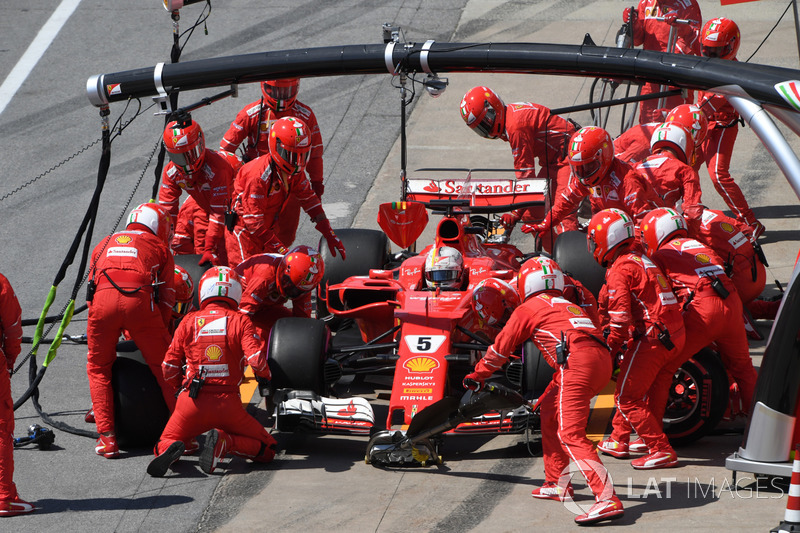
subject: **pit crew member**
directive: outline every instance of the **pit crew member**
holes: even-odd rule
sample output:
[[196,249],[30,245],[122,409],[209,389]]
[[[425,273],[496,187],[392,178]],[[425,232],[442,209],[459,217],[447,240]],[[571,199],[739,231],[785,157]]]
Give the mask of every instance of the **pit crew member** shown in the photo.
[[178,460],[185,450],[185,444],[196,436],[208,431],[200,458],[200,467],[207,474],[213,473],[219,462],[229,453],[258,462],[269,462],[274,458],[276,442],[260,423],[243,409],[239,391],[245,368],[249,365],[257,376],[269,379],[270,375],[264,350],[264,342],[259,336],[249,318],[237,311],[242,291],[238,275],[228,267],[212,267],[202,276],[199,283],[200,310],[188,314],[178,327],[163,363],[163,378],[179,391],[176,407],[154,449],[156,456],[147,467],[148,474],[155,477],[164,476],[172,463]]

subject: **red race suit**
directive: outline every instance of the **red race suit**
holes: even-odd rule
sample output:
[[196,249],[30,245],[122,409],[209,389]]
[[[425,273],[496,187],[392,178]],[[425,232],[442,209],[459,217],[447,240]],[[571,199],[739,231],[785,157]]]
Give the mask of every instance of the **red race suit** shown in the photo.
[[[155,455],[165,452],[172,443],[180,440],[186,443],[197,436],[212,429],[223,430],[231,454],[255,461],[268,462],[275,453],[269,449],[277,443],[260,423],[243,408],[239,390],[246,366],[250,366],[256,375],[269,379],[270,374],[262,341],[249,318],[226,304],[211,301],[200,310],[188,314],[178,327],[163,362],[163,378],[176,390],[180,389],[176,406],[155,448]],[[188,387],[194,377],[204,379],[196,398],[190,398]]]
[[739,220],[749,226],[754,226],[757,220],[741,190],[731,176],[729,170],[735,142],[738,135],[738,125],[739,115],[725,97],[708,92],[699,92],[697,99],[697,106],[703,110],[708,118],[708,130],[707,135],[701,146],[701,155],[696,163],[697,170],[702,163],[706,164],[710,178],[715,188],[727,205]]
[[158,196],[158,202],[167,208],[174,219],[178,218],[180,196],[184,190],[192,196],[199,207],[208,214],[208,227],[202,252],[217,254],[217,248],[224,245],[224,223],[225,213],[231,202],[235,172],[227,160],[214,151],[206,149],[203,166],[200,171],[189,176],[171,162],[165,168],[162,174],[162,181]]
[[[633,25],[633,44],[649,50],[699,56],[701,54],[700,33],[702,26],[702,17],[700,8],[696,0],[641,0],[638,5],[636,18]],[[643,100],[640,105],[640,123],[663,121],[662,109],[668,110],[684,103],[691,103],[693,97],[686,99],[678,95],[666,98],[661,110],[657,108],[659,99]],[[667,21],[657,20],[668,13],[676,13],[678,19],[691,20],[691,24],[676,24],[672,27]],[[659,92],[661,88],[659,84],[647,83],[642,86],[641,95]],[[676,37],[673,49],[668,51],[670,30],[674,28]]]
[[268,339],[271,330],[275,322],[280,318],[292,316],[310,318],[312,309],[310,292],[306,292],[297,298],[292,299],[292,309],[287,308],[285,304],[289,301],[279,290],[277,283],[277,269],[284,256],[277,254],[258,254],[250,257],[238,265],[235,270],[244,280],[242,297],[239,308],[243,312],[250,316],[260,336],[264,339]]
[[304,210],[313,220],[324,213],[321,203],[304,174],[296,174],[289,176],[285,182],[271,164],[271,156],[267,154],[245,164],[237,174],[235,186],[235,208],[237,219],[233,232],[226,233],[226,242],[229,264],[234,267],[239,263],[252,255],[282,251],[292,245],[293,241],[283,241],[278,234],[279,221],[284,203],[291,197],[295,197]]
[[161,365],[171,337],[168,327],[172,317],[172,308],[175,302],[174,277],[174,262],[172,254],[158,237],[146,231],[121,231],[104,239],[93,249],[91,279],[96,286],[95,293],[89,304],[87,331],[88,354],[87,371],[96,424],[98,433],[114,432],[114,408],[111,381],[112,367],[117,355],[116,349],[120,334],[124,330],[135,343],[159,383],[167,405],[171,411],[175,404],[174,391],[162,378]]
[[[504,365],[513,351],[526,340],[532,339],[549,365],[556,371],[551,382],[537,402],[540,407],[545,480],[556,484],[572,460],[580,468],[598,502],[614,495],[613,485],[606,484],[606,473],[592,442],[586,437],[586,426],[589,416],[591,399],[601,391],[611,377],[612,361],[598,328],[579,306],[563,298],[544,293],[540,293],[529,298],[513,312],[508,322],[475,368],[475,373],[487,378]],[[563,332],[569,347],[569,356],[563,364],[558,364],[556,346],[561,341]]]
[[[722,260],[712,249],[696,240],[687,238],[677,238],[664,243],[653,255],[654,262],[659,265],[672,281],[673,289],[684,309],[683,314],[686,336],[682,361],[675,361],[674,370],[704,347],[714,343],[728,371],[738,384],[745,409],[749,410],[751,404],[757,376],[751,360],[745,328],[742,318],[742,304],[734,284],[725,273]],[[724,299],[712,285],[715,278],[728,294]]]
[[0,502],[15,500],[18,496],[16,487],[13,481],[14,467],[13,453],[14,449],[14,431],[15,427],[13,401],[10,380],[15,362],[21,351],[21,340],[23,332],[21,324],[21,308],[12,286],[6,277],[0,274],[0,348],[4,361],[3,367],[0,371]]
[[615,157],[616,157],[629,164],[634,165],[646,158],[650,153],[651,137],[656,128],[662,124],[662,122],[652,122],[635,125],[623,132],[613,140]]
[[675,158],[671,153],[664,151],[649,156],[636,166],[636,171],[652,184],[659,196],[663,199],[665,206],[675,208],[679,203],[683,204],[681,208],[686,218],[698,218],[701,214],[703,208],[702,203],[702,193],[698,174],[692,167]]
[[[309,128],[312,146],[305,170],[313,190],[321,197],[323,189],[323,143],[317,119],[310,107],[296,100],[290,109],[276,112],[264,105],[262,101],[254,101],[239,112],[221,141],[220,148],[233,153],[246,138],[248,142],[244,160],[249,161],[269,153],[268,140],[269,129],[275,120],[285,117],[296,117],[304,121]],[[280,240],[284,242],[294,242],[300,214],[300,204],[296,198],[290,197],[284,205],[280,215],[277,233]]]
[[[665,407],[654,409],[655,405],[666,404],[674,370],[670,372],[671,362],[679,360],[685,340],[684,326],[678,301],[665,274],[647,257],[637,252],[628,252],[619,256],[607,271],[604,291],[607,295],[607,320],[609,333],[606,340],[613,355],[622,352],[623,342],[628,344],[620,365],[620,372],[616,383],[615,402],[618,408],[611,438],[617,442],[628,443],[631,425],[647,445],[651,453],[673,451],[663,431],[661,419]],[[658,337],[666,334],[674,346],[670,349]]]
[[[205,245],[205,238],[208,227],[209,219],[208,213],[199,206],[192,196],[188,196],[180,208],[171,245],[171,249],[175,255],[203,254]],[[224,246],[220,249],[224,250]]]

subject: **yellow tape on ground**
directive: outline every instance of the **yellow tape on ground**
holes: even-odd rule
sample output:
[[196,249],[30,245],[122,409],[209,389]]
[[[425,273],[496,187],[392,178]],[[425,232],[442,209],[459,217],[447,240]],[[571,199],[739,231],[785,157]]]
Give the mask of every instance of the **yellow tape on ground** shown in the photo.
[[244,377],[240,386],[240,394],[243,406],[246,408],[250,403],[257,389],[258,385],[254,374],[251,368],[246,366]]
[[610,381],[599,394],[595,400],[587,425],[587,437],[593,442],[598,443],[605,437],[607,429],[610,423],[614,410],[614,394],[616,385],[616,381]]

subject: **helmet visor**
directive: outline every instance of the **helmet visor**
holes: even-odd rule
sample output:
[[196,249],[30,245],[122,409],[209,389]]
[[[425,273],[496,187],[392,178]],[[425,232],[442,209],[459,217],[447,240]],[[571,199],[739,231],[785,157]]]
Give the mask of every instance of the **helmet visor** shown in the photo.
[[426,276],[429,281],[435,284],[447,282],[452,282],[458,280],[460,276],[460,272],[455,270],[434,270],[426,272]]
[[602,162],[599,157],[593,160],[582,164],[575,164],[571,161],[570,164],[572,171],[579,181],[585,185],[590,185],[597,180],[595,179],[590,179],[599,171],[602,166]]
[[728,58],[730,55],[732,53],[735,41],[732,40],[731,42],[727,44],[722,46],[712,46],[702,45],[701,50],[702,56],[712,58]]
[[307,292],[295,285],[292,281],[290,276],[285,272],[280,278],[280,290],[284,297],[291,299],[297,298]]
[[190,302],[177,302],[173,307],[173,315],[177,317],[184,316],[188,310],[191,304],[191,300]]
[[493,133],[494,126],[496,117],[496,113],[493,107],[492,107],[487,103],[485,107],[486,111],[482,119],[474,128],[475,132],[482,137],[491,139],[497,137]]
[[181,168],[186,172],[191,172],[197,169],[200,164],[201,157],[204,151],[204,149],[200,142],[197,145],[189,149],[189,150],[177,153],[167,152],[171,161],[177,166]]
[[277,156],[284,161],[286,165],[292,169],[290,173],[296,174],[304,170],[306,165],[309,153],[308,151],[302,152],[302,153],[290,151],[281,143],[277,143],[276,147],[277,151]]
[[287,109],[296,98],[298,91],[298,84],[294,83],[287,86],[277,86],[266,83],[263,83],[264,94],[269,98],[275,101],[275,110],[280,111]]

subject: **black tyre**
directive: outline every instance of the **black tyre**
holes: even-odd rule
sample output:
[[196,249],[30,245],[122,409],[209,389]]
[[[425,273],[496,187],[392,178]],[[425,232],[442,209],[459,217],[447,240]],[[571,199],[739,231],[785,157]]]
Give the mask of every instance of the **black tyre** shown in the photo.
[[288,317],[279,319],[274,325],[270,335],[268,349],[268,358],[271,375],[271,384],[274,389],[309,390],[323,395],[325,385],[323,367],[327,352],[329,330],[323,322],[310,318]]
[[523,395],[526,399],[531,400],[538,398],[544,391],[550,382],[554,373],[553,369],[545,360],[540,351],[530,339],[523,344]]
[[587,246],[586,234],[579,231],[568,231],[557,236],[553,248],[553,258],[564,272],[568,272],[573,277],[579,281],[596,297],[605,281],[605,269],[600,266],[589,252]]
[[[318,288],[318,294],[316,310],[318,318],[327,318],[330,314],[324,301],[326,284],[331,285],[337,284],[352,276],[363,275],[368,275],[370,269],[381,269],[387,264],[389,257],[389,242],[387,236],[379,230],[357,229],[336,229],[336,235],[342,242],[346,250],[346,259],[344,260],[337,254],[336,258],[332,255],[325,239],[321,238],[319,244],[319,249],[325,265],[325,274]],[[336,331],[343,322],[332,317],[326,321],[331,329]]]
[[664,430],[672,445],[677,446],[685,445],[700,439],[714,429],[723,417],[728,405],[728,397],[729,385],[726,370],[718,354],[710,349],[704,349],[683,364],[676,374],[672,384],[664,417]]
[[152,448],[159,439],[170,415],[159,385],[149,367],[141,360],[141,356],[133,342],[129,341],[118,346],[118,356],[112,367],[112,387],[114,399],[114,407],[115,429],[119,446],[124,449],[135,448]]
[[193,301],[195,309],[199,309],[198,291],[200,279],[207,269],[207,266],[201,266],[197,264],[202,255],[194,254],[187,255],[175,255],[174,260],[176,266],[181,266],[188,272],[192,279],[194,286],[194,294]]

